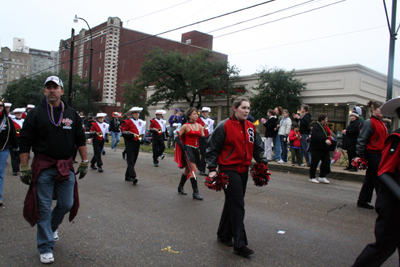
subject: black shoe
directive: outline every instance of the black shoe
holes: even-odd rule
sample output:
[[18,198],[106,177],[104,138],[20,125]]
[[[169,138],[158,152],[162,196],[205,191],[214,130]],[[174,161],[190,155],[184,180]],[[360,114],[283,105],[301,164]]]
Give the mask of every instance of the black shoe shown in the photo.
[[154,163],[154,167],[158,167],[158,163]]
[[[307,164],[306,166],[309,167],[312,165],[308,163]],[[253,251],[253,253],[254,253],[254,252]]]
[[100,167],[98,167],[98,172],[103,172],[103,169]]
[[94,170],[97,170],[97,167],[95,165],[91,165],[90,168]]
[[102,155],[105,155],[106,152],[104,151],[102,151]]
[[188,194],[184,191],[183,187],[178,187],[178,193],[183,194],[181,195],[186,195]]
[[204,176],[208,176],[207,175],[205,172],[201,171],[200,170],[200,175]]
[[79,163],[75,160],[73,160],[73,163]]
[[347,170],[350,172],[358,172],[358,169],[356,168],[351,168]]
[[162,161],[165,157],[165,156],[163,153],[160,157]]
[[122,157],[125,161],[125,154],[126,153],[122,152]]
[[350,165],[349,167],[348,165],[347,167],[342,170],[347,170],[351,169]]
[[231,240],[224,240],[218,237],[217,240],[219,242],[227,246],[233,246],[233,241]]
[[126,177],[125,176],[125,181],[133,181],[134,178]]
[[19,174],[17,172],[13,172],[13,176],[17,176]]
[[357,203],[357,207],[362,208],[370,209],[374,209],[374,206],[371,205],[366,202],[358,201]]
[[203,200],[203,196],[202,198],[198,191],[197,189],[196,191],[194,191],[193,195],[193,199],[199,200]]
[[133,180],[133,185],[136,185],[138,181],[138,179],[137,178],[133,178],[132,182]]
[[241,256],[246,257],[250,256],[250,255],[254,254],[254,251],[248,248],[247,246],[243,245],[242,247],[238,249],[234,249],[234,253]]

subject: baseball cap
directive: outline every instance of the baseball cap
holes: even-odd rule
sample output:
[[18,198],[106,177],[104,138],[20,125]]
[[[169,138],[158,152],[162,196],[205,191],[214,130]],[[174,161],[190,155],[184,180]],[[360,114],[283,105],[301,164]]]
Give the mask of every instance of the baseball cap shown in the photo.
[[63,88],[63,83],[61,79],[59,77],[55,76],[49,76],[46,80],[44,84],[45,87],[48,82],[53,82],[57,84],[59,86]]

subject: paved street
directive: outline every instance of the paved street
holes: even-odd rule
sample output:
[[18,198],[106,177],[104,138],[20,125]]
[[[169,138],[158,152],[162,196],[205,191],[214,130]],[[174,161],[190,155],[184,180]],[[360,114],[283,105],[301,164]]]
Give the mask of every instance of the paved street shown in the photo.
[[[102,174],[91,169],[85,178],[79,181],[79,190],[81,202],[79,213],[73,223],[69,223],[67,217],[59,228],[60,238],[54,250],[55,262],[52,266],[308,266],[350,266],[366,244],[374,240],[373,231],[376,215],[375,211],[356,208],[356,202],[361,183],[357,182],[331,179],[331,185],[309,184],[307,175],[282,172],[274,172],[267,187],[255,187],[249,179],[245,201],[246,205],[245,224],[250,247],[256,251],[252,258],[244,258],[234,255],[231,247],[226,247],[216,241],[216,233],[225,193],[206,189],[200,176],[200,192],[205,201],[192,200],[190,181],[184,186],[189,195],[183,196],[176,192],[181,173],[171,155],[160,161],[160,168],[153,167],[151,154],[141,152],[136,167],[139,181],[136,186],[124,181],[126,162],[121,159],[121,149],[114,152],[107,146]],[[3,198],[4,205],[0,210],[0,266],[41,266],[36,245],[36,227],[32,229],[22,216],[23,201],[28,187],[20,182],[19,177],[11,176],[10,163],[6,168]],[[398,257],[396,253],[384,266],[398,266]],[[161,250],[170,246],[177,254]],[[91,158],[93,148],[89,145],[88,150]]]

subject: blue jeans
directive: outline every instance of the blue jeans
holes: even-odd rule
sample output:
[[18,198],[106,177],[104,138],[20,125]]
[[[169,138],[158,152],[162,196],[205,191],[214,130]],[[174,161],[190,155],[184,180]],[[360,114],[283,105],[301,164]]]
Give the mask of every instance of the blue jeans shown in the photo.
[[[279,135],[279,137],[281,145],[281,151],[282,151],[281,155],[281,159],[285,162],[287,162],[288,147],[287,144],[287,137],[283,135]],[[286,138],[286,141],[284,141],[284,138]]]
[[[54,247],[54,243],[53,232],[58,229],[59,225],[61,224],[66,213],[68,213],[73,205],[74,188],[75,180],[74,172],[70,171],[70,178],[61,182],[56,182],[55,179],[57,172],[57,167],[53,167],[44,170],[40,173],[37,179],[37,206],[40,218],[39,222],[37,224],[37,247],[40,253],[40,254],[52,252]],[[53,190],[54,190],[57,203],[53,210],[51,211],[53,195]]]
[[111,147],[112,149],[116,148],[118,144],[120,141],[120,137],[121,133],[119,132],[111,132],[112,138]]
[[308,165],[310,165],[311,164],[310,153],[311,152],[307,151],[308,145],[307,139],[309,135],[307,134],[301,134],[302,138],[301,143],[301,151],[303,158],[305,158]]
[[2,194],[3,190],[4,179],[5,171],[6,164],[9,152],[9,149],[5,149],[2,151],[0,151],[0,200],[4,199],[3,198]]
[[280,138],[278,134],[279,133],[277,133],[273,140],[274,146],[274,153],[273,160],[280,160],[281,158],[281,143]]

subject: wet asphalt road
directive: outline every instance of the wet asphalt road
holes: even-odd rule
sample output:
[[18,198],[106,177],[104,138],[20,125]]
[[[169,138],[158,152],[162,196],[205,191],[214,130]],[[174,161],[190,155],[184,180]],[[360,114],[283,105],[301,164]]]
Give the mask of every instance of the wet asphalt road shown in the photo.
[[[375,211],[356,208],[356,201],[361,184],[357,182],[334,180],[328,185],[309,183],[306,175],[281,172],[273,173],[268,187],[256,187],[249,181],[245,198],[246,208],[245,224],[250,247],[256,252],[251,258],[243,258],[233,254],[233,249],[216,242],[216,233],[224,199],[224,193],[207,189],[200,181],[200,192],[204,201],[192,200],[190,182],[184,186],[189,195],[183,196],[176,192],[181,173],[171,156],[167,156],[156,169],[153,165],[151,153],[140,152],[136,167],[139,180],[137,185],[124,181],[126,162],[121,159],[121,149],[113,153],[108,146],[104,158],[104,173],[91,170],[83,180],[78,180],[81,205],[78,215],[72,224],[65,219],[59,230],[61,240],[56,243],[54,254],[56,262],[52,266],[335,266],[350,266],[367,243],[374,241],[373,230],[376,217]],[[10,164],[7,164],[3,196],[4,205],[0,209],[0,266],[41,266],[36,245],[36,228],[32,228],[22,217],[23,202],[28,187],[20,182],[19,178],[11,175]],[[397,253],[387,261],[384,266],[399,266]],[[170,245],[172,252],[161,251]],[[92,147],[88,146],[89,156],[92,156]]]

